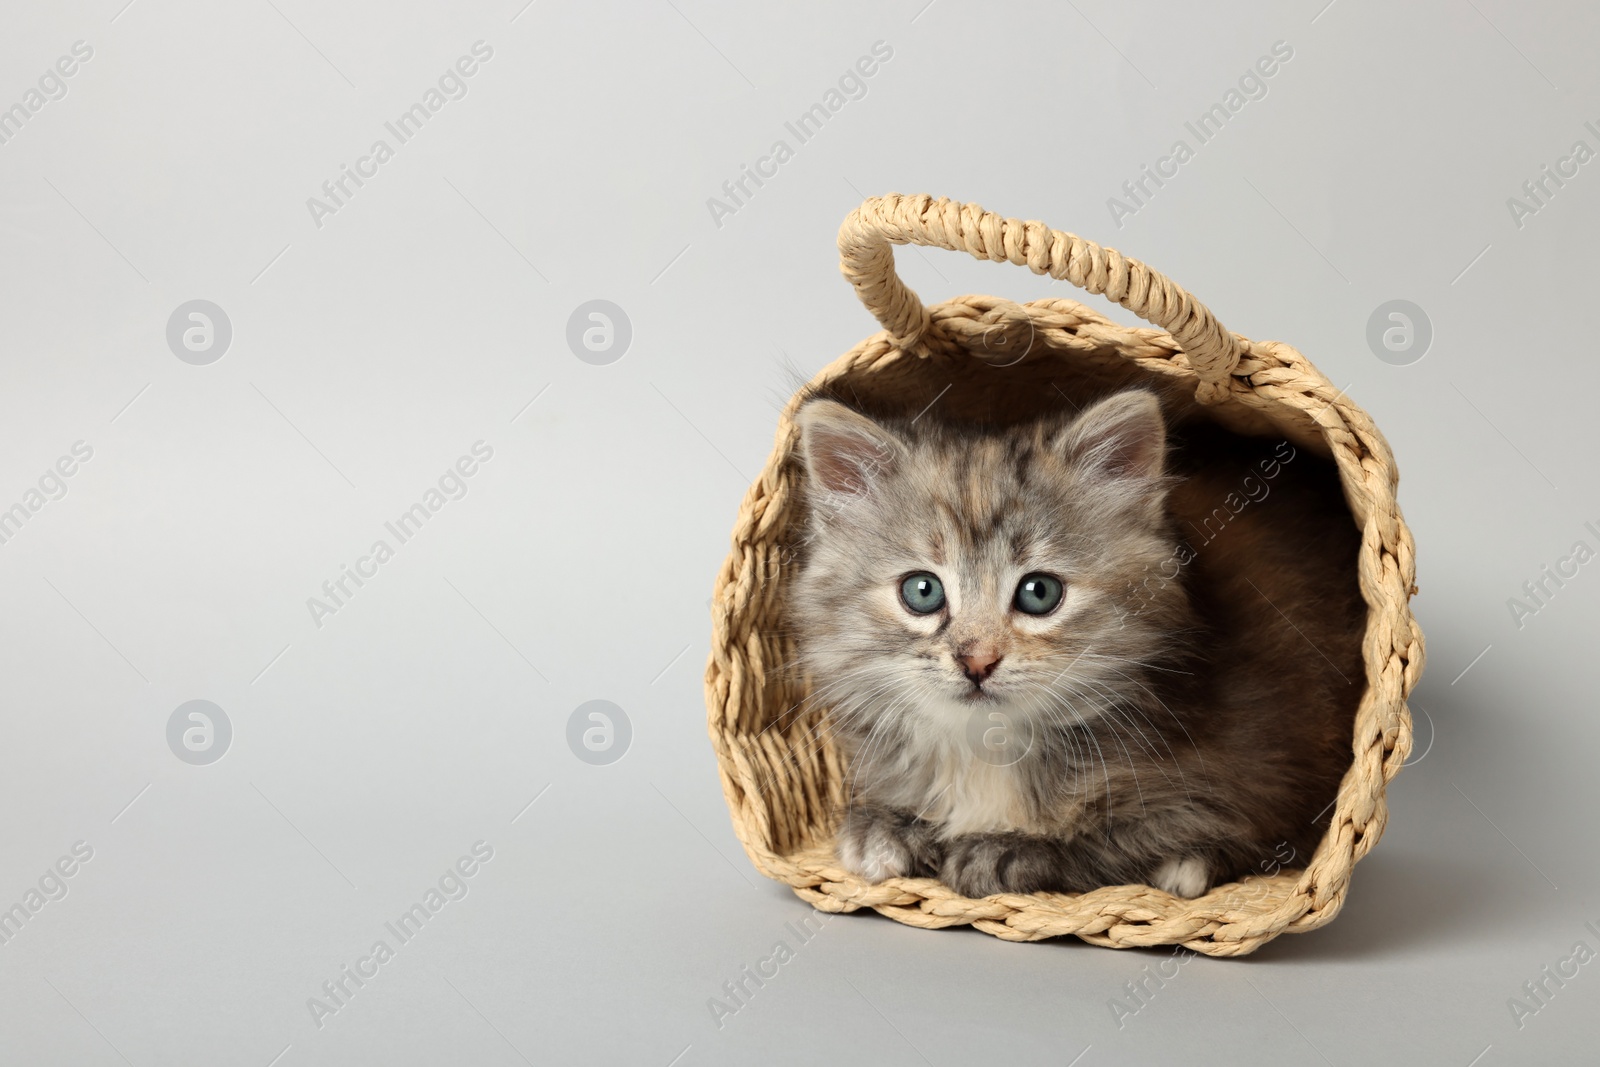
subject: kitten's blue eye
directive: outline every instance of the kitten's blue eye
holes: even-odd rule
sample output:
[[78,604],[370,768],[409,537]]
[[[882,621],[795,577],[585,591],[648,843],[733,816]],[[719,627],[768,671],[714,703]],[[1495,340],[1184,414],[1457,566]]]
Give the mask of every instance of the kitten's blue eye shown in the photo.
[[902,599],[907,608],[916,614],[929,614],[937,611],[945,605],[945,596],[942,584],[938,578],[931,573],[920,572],[906,577],[901,584],[901,593]]
[[1032,615],[1046,615],[1059,604],[1063,595],[1063,586],[1060,580],[1050,575],[1036,573],[1027,575],[1019,583],[1014,600],[1015,607],[1021,612]]

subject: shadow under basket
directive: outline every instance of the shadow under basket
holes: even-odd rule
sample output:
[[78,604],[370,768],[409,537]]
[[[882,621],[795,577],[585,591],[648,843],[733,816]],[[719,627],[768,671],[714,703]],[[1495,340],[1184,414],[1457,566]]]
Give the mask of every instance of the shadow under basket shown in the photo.
[[[867,200],[845,220],[839,235],[843,273],[884,328],[820,372],[809,387],[861,398],[867,406],[915,415],[937,401],[940,416],[1004,423],[1042,415],[1119,387],[1140,384],[1155,390],[1174,424],[1207,420],[1236,435],[1282,438],[1334,461],[1350,517],[1362,534],[1356,576],[1367,610],[1362,652],[1365,687],[1354,716],[1352,761],[1339,787],[1328,829],[1305,867],[1222,885],[1190,900],[1144,885],[1110,886],[1079,894],[1003,894],[972,900],[929,878],[899,878],[872,885],[844,869],[833,850],[848,770],[803,679],[792,668],[797,652],[785,615],[806,518],[795,412],[809,390],[797,394],[782,414],[773,452],[742,504],[714,594],[712,651],[706,674],[709,728],[733,825],[755,867],[822,911],[843,912],[868,907],[908,925],[931,928],[968,924],[1009,941],[1070,935],[1108,948],[1177,944],[1213,956],[1246,955],[1283,932],[1305,932],[1329,922],[1343,906],[1353,867],[1378,841],[1386,821],[1385,789],[1411,750],[1411,720],[1405,701],[1424,667],[1422,636],[1409,607],[1414,575],[1414,544],[1395,501],[1397,475],[1390,449],[1371,419],[1291,346],[1232,335],[1189,293],[1143,264],[1076,236],[943,199],[895,195]],[[1070,299],[1044,299],[1023,304],[972,294],[926,308],[895,274],[893,246],[907,243],[968,252],[976,258],[1014,263],[1116,301],[1158,328],[1125,327]]]

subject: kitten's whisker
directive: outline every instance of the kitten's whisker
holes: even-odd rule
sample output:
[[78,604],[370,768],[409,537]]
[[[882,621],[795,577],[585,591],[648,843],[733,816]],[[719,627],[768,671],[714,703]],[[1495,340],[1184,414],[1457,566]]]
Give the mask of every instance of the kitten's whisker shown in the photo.
[[[1138,707],[1099,681],[1091,679],[1082,679],[1083,684],[1091,686],[1096,692],[1104,694],[1107,699],[1103,711],[1105,715],[1116,717],[1128,712],[1140,713]],[[1128,719],[1128,724],[1136,730],[1153,756],[1159,760],[1161,755],[1137,724]],[[1176,755],[1168,744],[1167,754],[1176,761]],[[1154,730],[1154,725],[1146,722]],[[1140,684],[1129,678],[1136,685]],[[1149,694],[1154,698],[1154,693]]]
[[902,706],[909,706],[911,696],[903,696],[891,702],[885,710],[875,721],[869,732],[867,739],[856,754],[848,794],[853,797],[862,771],[871,761],[879,744],[884,743],[888,735],[894,729],[891,724],[896,722],[892,714]]
[[1071,796],[1076,797],[1082,792],[1086,792],[1089,785],[1082,771],[1084,765],[1088,763],[1088,748],[1080,735],[1081,731],[1066,721],[1059,708],[1043,695],[1034,696],[1034,701],[1047,718],[1060,724],[1059,736],[1068,744],[1070,751],[1066,754],[1068,763],[1064,777],[1072,786]]
[[[1149,752],[1164,776],[1171,783],[1170,778],[1160,766],[1161,753],[1132,719],[1123,720],[1123,713],[1138,710],[1108,687],[1093,679],[1079,678],[1070,683],[1074,688],[1074,693],[1081,692],[1077,686],[1088,686],[1095,695],[1105,695],[1099,706],[1100,717],[1121,743],[1118,728],[1119,723],[1132,727],[1142,744],[1142,749]],[[1131,756],[1122,746],[1129,759],[1130,769],[1136,769]],[[1169,744],[1166,748],[1176,764],[1176,757]],[[1051,686],[1053,692],[1061,693],[1061,686]]]
[[[1100,709],[1096,722],[1104,722],[1112,740],[1122,749],[1128,771],[1132,777],[1139,798],[1141,813],[1148,813],[1141,783],[1138,776],[1138,765],[1131,753],[1121,739],[1121,733],[1116,727],[1115,721],[1107,717],[1114,709],[1114,703],[1108,703]],[[1085,730],[1093,731],[1093,725],[1085,722]],[[1091,737],[1099,748],[1098,740],[1091,731]],[[1073,708],[1073,713],[1082,721],[1082,716]],[[1109,788],[1109,770],[1107,766],[1108,786]],[[1104,765],[1103,750],[1101,758]]]
[[[1202,752],[1180,717],[1173,711],[1159,695],[1142,681],[1127,674],[1114,667],[1112,670],[1140,689],[1161,706],[1188,741],[1191,749],[1195,752],[1202,774],[1207,773]],[[1147,721],[1154,729],[1154,724]]]
[[[1088,651],[1081,655],[1094,659],[1133,664],[1148,670],[1180,675],[1193,675],[1194,672],[1152,663],[1127,656],[1119,656]],[[1185,633],[1198,633],[1198,630],[1179,630],[1169,632],[1174,635]]]
[[1108,822],[1115,810],[1111,790],[1111,777],[1109,768],[1098,740],[1093,731],[1089,729],[1089,725],[1070,704],[1063,704],[1066,709],[1083,729],[1084,735],[1092,744],[1099,760],[1104,776],[1106,788],[1106,810]]

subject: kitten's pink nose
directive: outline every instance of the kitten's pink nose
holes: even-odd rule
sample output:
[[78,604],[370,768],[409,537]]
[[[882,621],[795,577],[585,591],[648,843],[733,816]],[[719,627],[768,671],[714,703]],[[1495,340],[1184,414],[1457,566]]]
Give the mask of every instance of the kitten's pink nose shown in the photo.
[[976,685],[980,684],[990,676],[1001,661],[1001,654],[993,650],[980,650],[970,654],[959,656],[958,661],[966,677]]

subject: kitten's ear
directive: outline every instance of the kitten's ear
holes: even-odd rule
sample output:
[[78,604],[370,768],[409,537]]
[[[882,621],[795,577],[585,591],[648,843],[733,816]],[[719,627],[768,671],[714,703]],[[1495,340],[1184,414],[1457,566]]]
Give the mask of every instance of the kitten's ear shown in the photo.
[[801,435],[801,452],[811,481],[830,492],[864,497],[878,476],[892,468],[899,458],[903,446],[892,433],[873,420],[835,401],[819,399],[806,403],[795,416]]
[[1092,479],[1103,481],[1127,479],[1158,479],[1163,475],[1166,449],[1166,429],[1159,403],[1153,393],[1141,388],[1116,394],[1089,407],[1057,436],[1056,441],[1072,462]]

